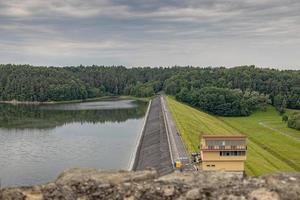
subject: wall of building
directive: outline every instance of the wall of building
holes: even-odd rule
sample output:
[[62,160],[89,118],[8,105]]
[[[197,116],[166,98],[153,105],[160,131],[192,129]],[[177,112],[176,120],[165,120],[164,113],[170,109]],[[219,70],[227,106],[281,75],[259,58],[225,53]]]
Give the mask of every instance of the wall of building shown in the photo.
[[211,171],[212,170],[216,170],[233,171],[244,171],[244,162],[242,161],[203,161],[202,164],[202,169],[205,170]]

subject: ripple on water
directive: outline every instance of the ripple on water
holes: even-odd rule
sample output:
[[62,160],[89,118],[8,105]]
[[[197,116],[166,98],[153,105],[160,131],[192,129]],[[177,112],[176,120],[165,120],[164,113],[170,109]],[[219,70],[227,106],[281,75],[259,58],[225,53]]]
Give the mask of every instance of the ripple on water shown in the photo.
[[[124,169],[126,168],[138,134],[143,123],[143,117],[135,117],[140,112],[127,110],[115,112],[123,117],[120,122],[120,116],[116,116],[118,120],[114,121],[112,115],[109,116],[109,120],[98,121],[94,120],[97,113],[90,112],[84,109],[98,107],[102,109],[117,107],[122,108],[134,107],[132,101],[125,101],[117,102],[99,103],[89,103],[72,106],[58,106],[59,109],[66,109],[66,111],[60,112],[55,112],[51,109],[35,115],[47,117],[48,112],[54,112],[54,114],[49,115],[52,119],[61,120],[69,119],[66,122],[62,121],[62,125],[47,129],[37,128],[0,128],[0,177],[2,186],[29,185],[43,183],[47,182],[56,178],[59,173],[69,168],[80,167],[108,169]],[[94,115],[90,117],[95,122],[91,123],[81,120],[81,115],[88,117],[89,113]],[[68,109],[83,109],[83,111],[69,113]],[[31,112],[39,112],[34,110],[29,113],[31,118],[25,122],[35,121]],[[70,120],[70,116],[75,118]],[[98,116],[103,118],[106,116]],[[80,119],[79,123],[76,119]]]

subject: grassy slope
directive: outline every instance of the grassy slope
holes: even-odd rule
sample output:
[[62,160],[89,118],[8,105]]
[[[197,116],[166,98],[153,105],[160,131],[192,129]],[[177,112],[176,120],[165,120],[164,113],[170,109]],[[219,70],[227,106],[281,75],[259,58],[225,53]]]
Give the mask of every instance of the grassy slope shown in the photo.
[[[167,97],[167,101],[175,120],[189,151],[194,152],[198,151],[199,137],[204,134],[226,134],[230,135],[239,134],[244,134],[248,136],[248,151],[246,165],[246,173],[249,175],[259,175],[279,171],[300,171],[300,142],[292,137],[300,137],[300,132],[287,128],[285,124],[281,122],[281,117],[277,114],[273,108],[269,108],[267,112],[258,112],[248,117],[233,117],[229,118],[221,117],[216,117],[200,111],[196,109],[176,101],[170,97]],[[262,125],[260,123],[267,123],[267,127]],[[282,133],[290,135],[290,136],[283,135]]]

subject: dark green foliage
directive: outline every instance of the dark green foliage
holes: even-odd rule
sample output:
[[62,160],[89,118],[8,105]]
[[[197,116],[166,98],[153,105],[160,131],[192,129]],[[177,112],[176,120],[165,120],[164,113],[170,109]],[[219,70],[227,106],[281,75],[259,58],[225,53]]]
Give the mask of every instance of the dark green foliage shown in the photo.
[[284,114],[282,117],[282,121],[285,122],[289,121],[288,120],[288,116]]
[[285,111],[285,109],[287,105],[286,97],[280,94],[278,96],[277,94],[274,98],[273,104],[274,106],[280,114],[283,114]]
[[[217,98],[213,100],[214,105],[205,105],[201,104],[201,108],[216,114],[229,115],[249,115],[254,109],[263,109],[266,103],[272,103],[280,113],[285,113],[285,108],[300,109],[300,70],[291,70],[283,71],[271,69],[264,69],[256,68],[253,66],[243,66],[228,69],[224,68],[187,68],[169,79],[165,81],[164,89],[167,94],[173,95],[177,98],[194,106],[200,107],[199,102],[200,96],[199,89],[207,87],[227,88],[229,92],[227,96],[222,93],[220,97],[221,90],[215,89],[211,91],[211,94],[207,94],[205,98],[212,97],[210,99]],[[225,110],[238,108],[240,105],[240,108],[238,112],[232,111],[228,112]],[[231,91],[235,89],[239,89],[241,94]],[[257,103],[258,107],[254,107]],[[238,105],[235,101],[239,102]],[[271,100],[266,100],[267,98]]]
[[243,91],[238,89],[234,89],[211,87],[205,87],[201,89],[189,91],[187,88],[183,88],[176,96],[177,99],[186,102],[202,109],[206,111],[217,115],[228,116],[246,116],[250,114],[255,110],[260,109],[264,109],[268,102],[268,97],[264,95],[259,94],[256,92],[252,92],[248,91],[242,92]]
[[199,90],[198,99],[198,106],[204,110],[219,115],[230,116],[235,115],[239,115],[241,110],[240,104],[242,97],[242,92],[239,90],[235,90],[220,88],[210,87],[206,87]]
[[138,83],[134,86],[133,86],[129,89],[129,93],[127,94],[132,95],[139,97],[146,97],[153,96],[155,94],[153,86],[151,83],[143,84],[139,82],[140,83]]
[[88,96],[85,84],[79,79],[74,76],[68,71],[63,68],[45,67],[34,67],[26,65],[19,66],[13,65],[7,65],[5,66],[0,66],[0,99],[3,100],[35,101],[46,101],[53,100],[58,101],[65,100],[80,99],[84,99],[88,97]]
[[289,117],[288,122],[288,127],[293,128],[299,130],[300,130],[300,112],[295,112]]
[[[299,84],[300,85],[299,81],[296,83],[298,87],[291,87],[291,88],[287,95],[288,95],[288,99],[287,106],[292,109],[300,109],[300,88]],[[299,77],[298,78],[299,80]]]
[[[295,70],[283,71],[271,69],[262,69],[251,66],[246,66],[231,68],[198,68],[192,67],[152,68],[148,67],[144,68],[126,68],[122,66],[118,66],[106,67],[102,66],[56,67],[35,67],[27,65],[0,65],[0,101],[9,101],[13,100],[26,101],[55,101],[81,99],[96,97],[107,95],[131,95],[141,97],[146,97],[151,96],[163,90],[164,92],[192,105],[200,107],[215,114],[228,115],[248,115],[254,110],[265,106],[267,96],[279,112],[283,113],[285,108],[300,109],[300,70]],[[204,88],[210,88],[208,93]],[[212,101],[208,101],[208,99],[215,99]],[[206,101],[208,104],[204,105]]]

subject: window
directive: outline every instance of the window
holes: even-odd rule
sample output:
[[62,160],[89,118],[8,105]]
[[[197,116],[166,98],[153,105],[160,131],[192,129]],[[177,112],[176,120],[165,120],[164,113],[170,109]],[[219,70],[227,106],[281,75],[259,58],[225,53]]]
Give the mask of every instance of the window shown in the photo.
[[244,151],[220,151],[220,156],[245,156],[246,154],[246,152]]
[[215,165],[212,165],[212,167],[215,167]]

